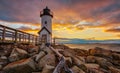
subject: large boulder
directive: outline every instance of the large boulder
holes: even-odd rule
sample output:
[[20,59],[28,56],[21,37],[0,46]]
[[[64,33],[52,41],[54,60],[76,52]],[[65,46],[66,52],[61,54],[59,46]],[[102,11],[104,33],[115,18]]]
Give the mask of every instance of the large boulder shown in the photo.
[[96,61],[95,56],[87,56],[86,58],[86,62],[89,63],[95,63]]
[[83,70],[76,66],[74,66],[70,69],[72,69],[73,73],[85,73]]
[[36,69],[34,61],[30,58],[29,59],[25,59],[11,63],[4,67],[3,70],[4,71],[7,73],[30,73],[34,71]]
[[44,51],[48,54],[46,55],[39,60],[38,62],[38,66],[40,69],[44,67],[45,67],[46,64],[51,66],[55,66],[56,64],[56,58],[54,53],[50,48],[46,47],[42,50]]
[[8,62],[8,58],[5,56],[1,56],[0,59],[0,65],[5,66]]
[[109,56],[112,52],[111,50],[107,50],[99,47],[96,47],[92,49],[89,49],[89,54],[92,55],[94,55],[105,56]]
[[25,58],[29,55],[28,54],[25,50],[17,48],[14,48],[11,53],[9,57],[9,61],[12,62],[17,61],[21,59]]
[[120,54],[114,53],[112,53],[112,55],[113,59],[118,60],[120,60]]
[[83,64],[87,67],[88,72],[93,73],[105,73],[103,72],[99,69],[101,67],[97,64],[89,63],[85,63],[87,64]]
[[45,65],[41,73],[53,73],[54,67],[55,66]]
[[109,67],[111,73],[120,73],[120,69],[115,68],[113,67]]
[[83,64],[89,69],[99,69],[101,67],[97,64],[89,63],[85,63],[87,64]]
[[112,63],[111,63],[104,58],[99,57],[95,57],[96,61],[96,63],[100,65],[102,68],[107,69],[108,69],[109,66],[112,66]]

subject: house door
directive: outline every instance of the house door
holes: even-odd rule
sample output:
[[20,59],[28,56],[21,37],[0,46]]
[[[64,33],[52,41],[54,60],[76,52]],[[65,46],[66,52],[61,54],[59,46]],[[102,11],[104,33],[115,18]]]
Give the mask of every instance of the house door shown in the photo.
[[47,34],[43,34],[42,37],[41,41],[43,42],[41,43],[46,43],[47,41]]

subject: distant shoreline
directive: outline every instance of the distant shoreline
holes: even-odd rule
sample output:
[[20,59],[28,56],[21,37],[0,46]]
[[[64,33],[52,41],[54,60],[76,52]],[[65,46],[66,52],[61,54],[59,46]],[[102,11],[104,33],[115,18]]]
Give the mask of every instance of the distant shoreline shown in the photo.
[[105,49],[115,51],[120,51],[120,44],[113,43],[115,44],[109,43],[91,43],[87,44],[83,43],[85,44],[63,44],[71,48],[75,49],[75,48],[79,49],[83,49],[87,50],[92,49],[96,47],[104,48]]

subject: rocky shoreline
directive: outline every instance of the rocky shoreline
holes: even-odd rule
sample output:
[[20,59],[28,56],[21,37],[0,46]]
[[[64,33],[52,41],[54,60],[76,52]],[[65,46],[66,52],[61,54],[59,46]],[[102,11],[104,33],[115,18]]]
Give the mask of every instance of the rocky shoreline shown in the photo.
[[[78,49],[72,49],[67,46],[63,45],[57,45],[51,46],[55,49],[52,49],[46,46],[41,45],[43,46],[26,45],[28,46],[19,44],[14,46],[10,45],[4,46],[5,45],[0,45],[0,73],[54,73],[56,68],[58,71],[57,67],[60,68],[59,71],[60,72],[55,72],[57,73],[120,73],[120,52],[117,52],[98,47],[92,48],[88,50]],[[61,56],[63,56],[65,60],[65,62],[63,66],[62,67],[59,67],[60,59]],[[69,70],[65,69],[67,68],[71,70]],[[72,72],[67,72],[70,71]]]

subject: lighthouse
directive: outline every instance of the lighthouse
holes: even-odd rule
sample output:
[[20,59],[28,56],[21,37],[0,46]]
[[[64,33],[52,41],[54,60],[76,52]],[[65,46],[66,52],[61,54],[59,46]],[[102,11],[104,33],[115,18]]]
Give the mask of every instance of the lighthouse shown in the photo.
[[41,28],[39,32],[38,33],[40,38],[40,42],[43,43],[47,43],[51,44],[52,42],[52,22],[53,14],[49,8],[47,7],[40,12],[41,22]]

